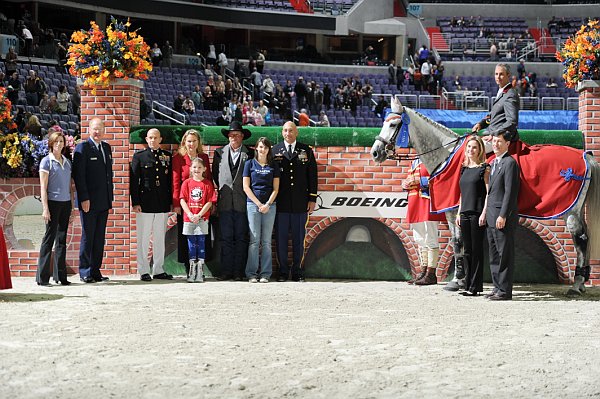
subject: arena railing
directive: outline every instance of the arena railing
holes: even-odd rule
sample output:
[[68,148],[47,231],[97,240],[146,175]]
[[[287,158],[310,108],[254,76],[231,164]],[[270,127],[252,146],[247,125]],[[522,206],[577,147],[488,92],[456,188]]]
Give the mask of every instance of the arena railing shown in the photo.
[[[152,112],[181,125],[186,125],[186,114],[180,113],[169,107],[156,101],[152,101]],[[178,119],[174,116],[181,117]]]
[[579,109],[579,98],[577,97],[570,97],[566,99],[566,109],[569,110],[578,111]]
[[561,97],[542,97],[541,102],[540,110],[565,110],[565,98]]
[[464,96],[464,110],[468,112],[485,112],[489,111],[490,104],[491,102],[489,97],[485,95],[485,92],[478,92],[482,94],[473,94]]
[[519,98],[520,102],[520,110],[529,111],[535,111],[539,110],[540,106],[539,99],[538,97],[521,97]]

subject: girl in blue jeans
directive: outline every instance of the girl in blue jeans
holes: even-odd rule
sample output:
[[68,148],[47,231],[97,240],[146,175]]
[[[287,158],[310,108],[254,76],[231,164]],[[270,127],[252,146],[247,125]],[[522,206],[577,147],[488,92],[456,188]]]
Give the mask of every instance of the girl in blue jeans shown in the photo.
[[[243,187],[247,197],[247,215],[249,223],[250,237],[247,262],[245,272],[249,282],[254,283],[259,282],[268,283],[272,273],[272,251],[271,247],[273,227],[275,222],[276,210],[275,200],[279,189],[279,167],[273,160],[271,142],[265,137],[260,137],[257,142],[255,148],[255,157],[245,162],[243,176]],[[260,254],[260,275],[258,274],[259,266],[259,251],[261,245],[262,247]]]

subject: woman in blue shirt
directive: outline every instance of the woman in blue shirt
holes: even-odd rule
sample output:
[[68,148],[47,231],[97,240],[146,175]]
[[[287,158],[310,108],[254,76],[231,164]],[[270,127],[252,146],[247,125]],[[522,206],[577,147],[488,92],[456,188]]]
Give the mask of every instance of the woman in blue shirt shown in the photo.
[[[275,200],[279,189],[279,168],[273,160],[271,142],[265,137],[260,137],[257,142],[255,148],[255,158],[246,161],[243,174],[243,187],[247,197],[247,215],[249,223],[250,238],[247,263],[245,272],[249,282],[254,283],[259,282],[268,283],[272,273],[272,251],[271,247],[273,227],[275,222],[276,210]],[[258,274],[259,264],[259,246],[263,246],[260,258],[260,275]]]
[[48,142],[49,154],[41,160],[39,170],[41,189],[41,198],[43,209],[42,216],[47,226],[40,250],[36,280],[38,285],[49,286],[50,272],[50,262],[53,245],[56,241],[56,248],[54,260],[55,281],[65,285],[71,284],[67,279],[66,266],[66,239],[72,207],[71,172],[71,162],[66,156],[66,141],[63,133],[58,130],[49,135]]

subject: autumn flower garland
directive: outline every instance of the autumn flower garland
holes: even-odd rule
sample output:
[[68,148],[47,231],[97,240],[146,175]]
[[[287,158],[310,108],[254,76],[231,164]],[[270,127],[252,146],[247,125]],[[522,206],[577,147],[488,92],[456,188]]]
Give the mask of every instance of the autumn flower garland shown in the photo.
[[575,87],[580,82],[586,80],[596,80],[600,79],[600,24],[598,20],[591,20],[587,24],[583,25],[574,36],[567,39],[561,51],[556,53],[556,58],[564,65],[563,76],[567,87]]

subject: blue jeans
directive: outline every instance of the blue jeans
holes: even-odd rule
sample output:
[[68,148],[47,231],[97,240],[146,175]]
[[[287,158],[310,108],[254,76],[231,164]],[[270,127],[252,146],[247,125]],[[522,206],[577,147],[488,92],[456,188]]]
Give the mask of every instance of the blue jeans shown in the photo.
[[257,206],[253,203],[247,203],[247,212],[250,234],[248,253],[248,257],[245,272],[247,278],[257,277],[259,265],[259,250],[262,245],[262,250],[260,253],[260,264],[261,268],[260,277],[270,279],[272,272],[272,235],[276,213],[276,204],[270,206],[269,210],[266,214],[260,213]]

